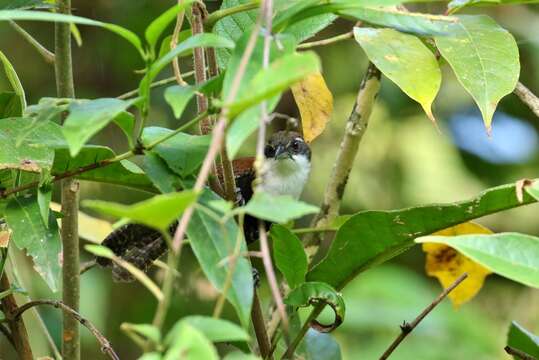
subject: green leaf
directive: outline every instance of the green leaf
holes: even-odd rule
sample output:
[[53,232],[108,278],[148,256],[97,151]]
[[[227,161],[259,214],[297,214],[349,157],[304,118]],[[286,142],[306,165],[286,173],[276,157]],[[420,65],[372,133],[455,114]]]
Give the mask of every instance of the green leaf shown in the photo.
[[[171,45],[172,35],[168,35],[163,39],[161,43],[160,48],[158,55],[158,59],[162,57],[171,50]],[[180,43],[192,36],[192,32],[190,28],[179,32],[178,37],[178,43]],[[184,51],[184,52],[178,55],[178,57],[182,57],[186,56],[191,55],[191,51]]]
[[44,168],[50,168],[53,162],[54,154],[53,150],[41,144],[52,140],[63,140],[61,135],[60,128],[57,124],[46,122],[41,123],[40,126],[35,126],[33,120],[28,118],[9,118],[0,120],[0,144],[2,144],[2,151],[0,151],[0,169],[17,169],[25,171],[39,172]]
[[465,7],[472,6],[492,6],[507,5],[530,4],[535,4],[539,2],[538,0],[452,0],[447,6],[449,11],[450,9],[452,14],[453,13]]
[[161,340],[161,333],[159,329],[155,326],[150,324],[142,324],[122,323],[120,327],[123,331],[130,333],[135,333],[142,336],[147,339],[151,341],[155,344],[160,344]]
[[93,244],[88,244],[86,245],[85,246],[85,250],[96,256],[103,257],[109,259],[114,259],[116,256],[114,252],[106,246]]
[[300,239],[288,229],[275,223],[271,228],[270,234],[273,241],[273,254],[275,261],[277,267],[285,277],[288,284],[292,289],[304,282],[308,267],[307,257]]
[[535,180],[533,182],[532,180],[530,186],[525,186],[524,188],[528,194],[532,196],[534,198],[539,201],[539,181]]
[[230,116],[233,117],[248,108],[268,98],[278,95],[285,90],[291,85],[301,80],[309,75],[320,71],[320,62],[317,56],[314,52],[305,52],[300,54],[296,53],[284,56],[272,62],[268,68],[260,70],[253,78],[244,91],[233,103],[229,105],[230,112]]
[[27,254],[31,256],[33,260],[35,269],[45,281],[51,290],[55,293],[59,288],[60,284],[61,264],[61,243],[59,235],[58,226],[55,217],[50,213],[47,226],[43,221],[40,212],[39,206],[35,197],[28,198],[18,197],[14,197],[9,202],[6,208],[6,213],[5,218],[9,228],[13,231],[11,241],[21,250],[26,249]]
[[480,15],[478,16],[459,16],[459,21],[450,36],[439,36],[435,38],[437,48],[453,69],[458,80],[474,99],[481,111],[487,130],[490,134],[492,117],[500,99],[513,91],[519,78],[520,68],[518,47],[512,35],[488,16]]
[[[214,287],[222,292],[230,269],[230,261],[222,262],[232,254],[237,240],[240,235],[238,227],[235,221],[229,218],[224,224],[220,222],[214,217],[199,209],[195,209],[191,220],[188,225],[187,232],[191,247],[203,271]],[[249,325],[250,313],[253,294],[253,283],[250,262],[241,256],[237,258],[231,285],[227,293],[227,298],[234,307],[242,325],[246,329]],[[201,194],[200,201],[204,206],[212,201],[221,199],[211,191],[206,191]],[[240,253],[247,251],[247,247],[242,240]],[[217,211],[216,215],[221,218],[223,214]]]
[[19,101],[21,112],[26,108],[26,103],[25,92],[12,64],[11,64],[6,56],[0,50],[0,61],[2,62],[5,73],[8,80],[15,94],[19,97]]
[[172,107],[175,118],[179,119],[188,103],[193,97],[197,89],[197,86],[184,86],[176,85],[167,88],[164,93],[164,97],[168,104]]
[[303,341],[304,345],[306,358],[310,360],[341,360],[342,358],[340,347],[339,345],[332,335],[325,333],[321,333],[311,329],[309,329]]
[[42,8],[52,8],[56,6],[49,1],[45,0],[0,0],[0,10],[10,10],[21,9]]
[[[204,159],[211,140],[211,135],[198,136],[182,133],[178,133],[169,139],[161,143],[154,148],[153,152],[157,153],[162,159],[164,159],[170,168],[179,175],[183,177],[193,173],[198,169]],[[172,132],[172,130],[158,127],[147,127],[143,129],[142,140],[143,144],[147,145],[160,138]]]
[[480,235],[438,236],[426,236],[415,240],[419,243],[439,243],[447,245],[451,247],[492,271],[500,275],[529,286],[539,288],[539,238],[527,235],[516,233],[497,233],[499,234]]
[[23,108],[22,110],[20,97],[14,92],[2,92],[0,95],[0,119],[12,117],[18,117],[22,116]]
[[375,265],[379,264],[392,258],[407,250],[414,245],[414,239],[470,220],[501,211],[535,202],[533,198],[525,193],[522,203],[517,199],[515,185],[510,184],[489,189],[481,193],[476,197],[466,201],[444,204],[426,205],[399,210],[385,211],[363,211],[356,214],[343,224],[337,233],[326,257],[307,274],[307,281],[320,281],[325,282],[339,289],[360,273]]
[[133,140],[134,135],[135,119],[133,115],[127,111],[123,111],[117,116],[112,120],[122,131],[126,137],[130,148],[134,148],[134,138]]
[[435,120],[431,110],[432,104],[439,90],[441,82],[441,74],[436,57],[417,37],[401,33],[392,29],[356,28],[353,29],[355,38],[364,50],[369,58],[383,74],[389,78],[409,96],[420,104],[429,118],[434,122]]
[[345,314],[345,304],[341,295],[329,285],[321,282],[307,282],[300,285],[295,289],[291,291],[284,301],[288,305],[296,307],[306,307],[315,304],[322,304],[329,305],[333,310],[335,315],[335,319],[333,323],[329,325],[324,325],[315,320],[312,321],[312,327],[321,332],[329,332],[334,330],[343,322]]
[[218,360],[219,358],[216,350],[212,343],[197,329],[185,322],[177,332],[177,336],[172,340],[172,344],[163,357],[164,360],[175,360],[185,357],[181,354],[188,354],[188,358],[191,359]]
[[246,213],[260,219],[266,220],[278,223],[284,223],[311,213],[315,213],[319,211],[317,207],[295,199],[290,196],[275,196],[258,190],[244,207],[238,208],[234,211]]
[[539,358],[539,336],[535,335],[520,325],[514,320],[511,324],[508,335],[507,344],[508,345],[514,348],[522,351],[536,358]]
[[129,30],[117,25],[94,20],[77,16],[56,13],[35,11],[17,10],[2,10],[0,13],[0,21],[15,20],[23,20],[40,21],[55,22],[70,23],[93,26],[104,28],[122,37],[134,46],[138,50],[142,57],[145,57],[145,53],[140,39],[136,34]]
[[162,360],[162,357],[160,353],[156,352],[146,352],[148,353],[144,353],[142,356],[137,359],[139,360]]
[[248,333],[243,329],[230,321],[203,316],[193,315],[180,319],[173,327],[167,335],[165,339],[165,345],[171,345],[178,337],[184,324],[188,324],[202,333],[206,338],[212,342],[249,341],[250,338]]
[[141,97],[148,97],[148,89],[149,85],[162,70],[164,68],[176,57],[183,52],[199,47],[202,48],[212,47],[217,48],[232,48],[236,45],[231,41],[225,38],[209,33],[204,33],[200,34],[197,34],[184,41],[160,58],[155,61],[151,66],[149,70],[142,80],[139,86]]
[[157,189],[163,193],[171,193],[177,191],[182,187],[180,178],[169,168],[164,160],[157,154],[153,152],[146,152],[143,161],[143,167],[147,175]]
[[138,100],[134,99],[125,101],[113,98],[103,98],[93,100],[73,102],[69,107],[69,114],[64,123],[62,130],[70,149],[71,156],[75,156],[89,139]]
[[174,221],[182,214],[184,210],[195,202],[197,198],[197,193],[193,191],[187,190],[182,192],[167,194],[157,195],[147,200],[131,205],[124,205],[110,202],[95,200],[88,200],[83,202],[84,206],[108,215],[123,218],[127,218],[135,222],[163,231],[167,231],[169,225]]
[[240,351],[235,351],[227,354],[223,359],[226,360],[261,360],[261,358],[256,356],[252,354],[247,354]]
[[[146,191],[155,192],[155,188],[152,185],[152,183],[140,168],[134,163],[128,160],[123,160],[96,169],[80,173],[75,177],[79,179],[131,187]],[[101,146],[89,145],[85,145],[73,159],[70,155],[69,150],[65,147],[56,147],[54,154],[54,162],[52,168],[52,175],[58,175],[68,171],[72,171],[89,166],[103,160],[114,158],[116,155],[110,148]]]
[[166,11],[158,17],[152,21],[145,31],[145,37],[149,45],[152,52],[155,52],[155,47],[159,38],[163,32],[167,27],[176,17],[179,12],[184,11],[186,7],[190,6],[195,0],[184,0],[179,4],[175,5]]
[[50,204],[52,196],[52,187],[49,179],[49,182],[40,185],[37,190],[37,200],[43,222],[48,228],[48,222],[50,211]]

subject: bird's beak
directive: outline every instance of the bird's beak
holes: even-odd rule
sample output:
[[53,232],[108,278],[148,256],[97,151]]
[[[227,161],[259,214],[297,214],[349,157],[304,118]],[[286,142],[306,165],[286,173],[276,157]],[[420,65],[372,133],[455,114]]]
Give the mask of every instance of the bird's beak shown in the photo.
[[291,155],[285,146],[281,145],[278,145],[275,151],[275,159],[278,160],[289,158],[292,159],[292,157]]

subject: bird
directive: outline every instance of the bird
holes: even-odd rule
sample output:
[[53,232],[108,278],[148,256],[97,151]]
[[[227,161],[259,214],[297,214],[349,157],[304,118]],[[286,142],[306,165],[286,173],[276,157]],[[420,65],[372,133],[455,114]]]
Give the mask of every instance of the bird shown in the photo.
[[[236,185],[237,205],[244,205],[251,199],[255,191],[262,191],[274,196],[287,195],[295,199],[299,198],[308,180],[311,168],[311,150],[309,145],[298,132],[285,130],[276,132],[270,136],[264,147],[264,155],[265,159],[262,163],[259,181],[255,184],[257,174],[254,166],[255,158],[249,157],[233,160],[232,164]],[[166,252],[168,248],[166,243],[158,231],[144,225],[133,223],[129,223],[112,232],[103,240],[102,245],[107,247],[114,252],[116,256],[131,263],[143,271],[147,271],[154,261]],[[113,279],[118,282],[125,282],[133,280],[132,276],[125,270],[107,258],[97,257],[97,263],[104,267],[113,267]],[[259,234],[259,220],[247,215],[244,220],[244,231],[246,242],[251,243],[257,239]],[[174,234],[178,221],[169,226],[170,233]],[[218,167],[217,176],[223,181],[223,172]],[[270,223],[265,221],[266,229],[269,229]]]

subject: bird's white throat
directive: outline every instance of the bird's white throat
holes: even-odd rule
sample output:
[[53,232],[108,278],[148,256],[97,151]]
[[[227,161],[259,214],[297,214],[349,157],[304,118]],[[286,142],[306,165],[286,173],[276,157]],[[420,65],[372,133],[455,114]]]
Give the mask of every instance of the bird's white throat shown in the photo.
[[274,195],[288,195],[298,199],[301,194],[309,176],[311,164],[306,155],[293,155],[293,159],[287,158],[276,159],[270,158],[265,160],[262,172],[262,180],[260,186],[262,191]]

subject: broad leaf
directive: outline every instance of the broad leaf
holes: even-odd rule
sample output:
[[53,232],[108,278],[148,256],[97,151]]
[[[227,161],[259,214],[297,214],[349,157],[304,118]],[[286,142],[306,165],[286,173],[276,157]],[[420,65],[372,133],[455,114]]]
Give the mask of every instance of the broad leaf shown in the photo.
[[42,8],[50,8],[56,6],[51,1],[45,0],[0,0],[0,10],[10,10],[21,9]]
[[19,98],[20,107],[21,111],[24,111],[26,104],[25,92],[12,64],[9,61],[5,55],[0,50],[0,61],[2,64],[7,78],[12,88],[15,93]]
[[378,69],[398,86],[409,96],[420,104],[431,121],[435,122],[431,109],[434,100],[439,90],[441,82],[441,74],[436,57],[416,36],[404,34],[392,29],[354,28],[354,36],[366,53],[370,61],[374,63]]
[[189,190],[181,192],[167,194],[157,195],[147,200],[131,205],[124,205],[110,202],[94,200],[88,200],[83,202],[84,206],[95,210],[105,214],[121,218],[127,218],[135,222],[163,231],[167,231],[169,225],[174,221],[182,214],[184,210],[197,200],[197,193]]
[[161,332],[157,327],[150,324],[143,324],[121,323],[120,329],[128,333],[135,333],[142,336],[147,339],[151,341],[155,344],[160,344],[161,338]]
[[[75,176],[79,179],[125,186],[131,187],[146,191],[155,192],[151,182],[140,168],[134,163],[128,160],[124,160],[100,167],[94,170],[86,171]],[[87,167],[100,161],[114,158],[116,155],[110,148],[101,146],[87,145],[82,148],[74,158],[70,157],[69,150],[65,147],[56,147],[54,154],[54,161],[52,169],[52,175],[58,175],[68,171],[75,171],[81,168]]]
[[73,102],[69,107],[69,114],[64,123],[62,130],[70,149],[70,154],[74,157],[88,140],[99,131],[138,100],[136,99],[125,101],[113,98],[102,98],[94,100]]
[[179,12],[183,11],[195,1],[193,0],[184,0],[180,3],[175,5],[166,11],[158,17],[152,21],[145,31],[145,37],[150,47],[151,51],[155,51],[155,47],[159,38],[163,32],[167,27],[176,17]]
[[516,233],[497,233],[499,234],[483,235],[435,236],[428,236],[417,239],[416,242],[425,243],[425,242],[445,244],[455,249],[494,272],[505,277],[529,286],[539,288],[539,238],[527,235]]
[[340,293],[327,284],[319,282],[306,282],[308,283],[303,283],[298,287],[290,292],[285,300],[285,304],[296,307],[306,307],[315,304],[324,304],[330,306],[333,310],[335,314],[335,319],[333,323],[329,325],[320,324],[317,320],[312,320],[312,327],[321,332],[329,332],[334,330],[343,322],[345,314],[345,303]]
[[247,86],[242,94],[237,97],[233,103],[229,105],[230,111],[230,116],[233,117],[248,108],[264,100],[280,94],[282,91],[286,90],[289,86],[310,75],[320,71],[320,61],[314,52],[306,52],[306,53],[286,55],[272,62],[268,68],[260,70],[253,78]]
[[310,360],[342,360],[341,350],[339,344],[331,334],[317,332],[317,331],[309,328],[304,340],[304,350],[306,358]]
[[323,132],[332,115],[333,109],[333,98],[332,94],[328,88],[321,73],[315,73],[307,77],[301,81],[295,84],[291,87],[292,93],[299,110],[301,117],[301,124],[303,132],[303,136],[306,142],[311,142]]
[[275,265],[285,277],[288,284],[292,289],[304,282],[308,267],[307,257],[300,239],[288,229],[275,223],[271,228],[270,234],[273,241],[273,256],[275,260]]
[[0,120],[0,144],[2,144],[2,151],[0,151],[0,169],[17,169],[25,171],[39,172],[44,168],[50,168],[53,162],[54,154],[53,150],[40,144],[53,140],[63,140],[60,130],[60,127],[56,124],[48,122],[41,123],[40,126],[34,126],[32,119],[26,118],[9,118]]
[[123,111],[117,116],[112,120],[122,131],[126,137],[130,148],[134,148],[134,138],[135,118],[132,114],[126,111]]
[[49,213],[48,224],[45,224],[42,219],[37,201],[35,197],[28,198],[20,197],[15,197],[7,204],[5,218],[8,225],[12,232],[12,241],[19,249],[24,250],[32,257],[36,271],[40,274],[52,291],[56,292],[60,286],[61,262],[61,244],[57,222],[53,215]]
[[0,13],[0,21],[15,20],[25,20],[40,21],[55,22],[70,23],[93,26],[101,27],[113,32],[122,37],[134,46],[144,58],[145,53],[140,40],[138,36],[129,30],[117,25],[94,20],[77,16],[46,12],[19,10],[2,10]]
[[227,354],[223,359],[226,360],[262,360],[261,358],[256,356],[252,354],[248,354],[240,351],[235,351]]
[[249,341],[250,338],[248,333],[244,329],[229,321],[205,316],[192,315],[183,318],[178,321],[168,333],[165,339],[165,345],[171,345],[178,337],[184,324],[188,324],[201,332],[207,338],[212,342]]
[[517,198],[514,184],[510,184],[488,189],[471,200],[447,204],[426,205],[399,210],[387,211],[363,211],[354,215],[341,226],[335,237],[327,256],[307,274],[307,281],[322,281],[340,289],[358,274],[372,266],[388,260],[407,250],[414,245],[414,239],[473,219],[512,208],[536,202],[531,196],[525,195],[521,203]]
[[442,55],[451,66],[461,84],[471,94],[481,111],[487,131],[490,133],[492,117],[500,99],[514,90],[519,77],[520,69],[518,47],[512,35],[487,16],[458,16],[459,20],[450,36],[440,36],[435,38],[437,47]]
[[0,95],[0,119],[12,117],[18,117],[22,116],[23,111],[20,97],[14,92],[2,92]]
[[172,107],[175,118],[179,119],[188,103],[193,97],[197,88],[196,86],[184,86],[176,85],[167,88],[164,93],[164,97],[168,104]]
[[218,360],[219,358],[216,350],[212,343],[203,335],[203,333],[194,327],[187,323],[184,323],[177,332],[177,336],[172,339],[172,343],[169,347],[162,360],[174,360],[184,358],[183,354],[187,354],[190,359]]
[[[239,234],[238,226],[233,219],[229,219],[223,224],[202,210],[195,209],[187,230],[187,234],[192,249],[206,276],[216,289],[223,291],[231,264],[229,257],[233,253]],[[231,286],[227,293],[227,298],[234,307],[243,327],[248,328],[253,294],[253,283],[250,262],[240,255],[236,260]],[[204,205],[221,198],[206,190],[200,197],[200,202]],[[241,244],[240,254],[248,250],[243,240]],[[223,213],[216,213],[220,218]]]
[[295,199],[290,196],[275,196],[258,190],[244,207],[238,208],[234,211],[246,213],[260,219],[266,220],[278,223],[284,223],[308,214],[316,213],[319,209],[317,207]]
[[157,189],[163,193],[169,193],[174,192],[181,188],[181,179],[171,170],[163,159],[159,155],[154,152],[146,152],[143,161],[143,167],[148,177]]
[[529,355],[539,358],[539,336],[532,333],[523,327],[515,321],[513,321],[509,329],[507,341],[507,345],[524,352]]
[[[152,151],[158,154],[174,172],[183,177],[193,173],[198,169],[205,157],[211,139],[210,135],[199,136],[182,133],[178,133],[155,147]],[[157,127],[148,127],[144,129],[142,136],[143,145],[147,145],[160,138],[171,133],[173,130]]]

